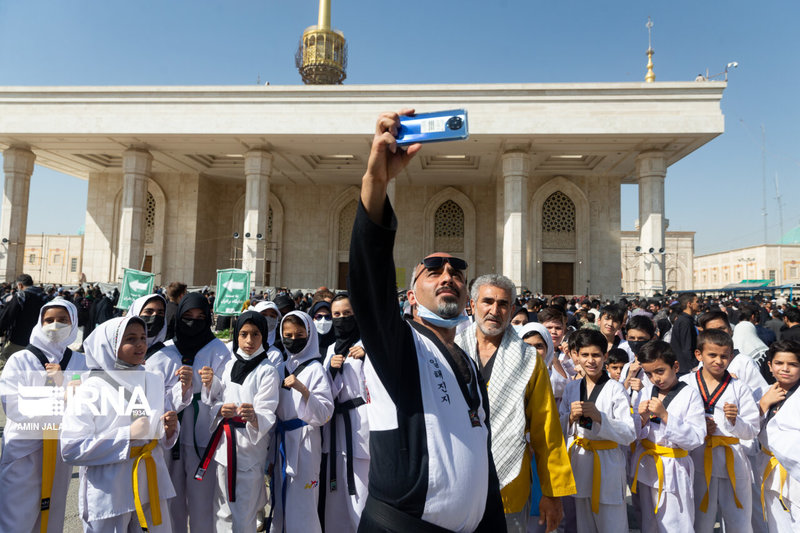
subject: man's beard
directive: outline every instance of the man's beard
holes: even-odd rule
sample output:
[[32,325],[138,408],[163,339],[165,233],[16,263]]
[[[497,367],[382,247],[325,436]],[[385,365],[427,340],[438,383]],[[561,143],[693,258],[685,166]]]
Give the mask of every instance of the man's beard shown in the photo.
[[451,319],[457,317],[460,313],[459,305],[457,301],[440,301],[437,306],[436,314],[442,318],[447,319]]
[[[504,332],[504,328],[501,326],[496,326],[490,325],[484,321],[490,315],[486,315],[482,320],[478,320],[477,323],[478,327],[485,336],[490,337],[494,337]],[[492,316],[490,317],[496,319],[497,317]]]

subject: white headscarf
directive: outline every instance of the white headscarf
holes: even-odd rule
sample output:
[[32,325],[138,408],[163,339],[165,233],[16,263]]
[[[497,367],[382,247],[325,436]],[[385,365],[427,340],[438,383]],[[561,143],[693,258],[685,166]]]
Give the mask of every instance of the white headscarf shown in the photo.
[[[164,297],[159,294],[149,294],[136,299],[130,306],[128,313],[129,316],[135,316],[140,317],[143,309],[151,300],[156,299],[160,300],[163,304],[166,312],[166,301]],[[166,336],[167,326],[165,321],[159,333],[156,336],[147,338],[148,348],[159,342],[163,342]]]
[[139,322],[146,328],[140,317],[129,316],[113,318],[97,326],[84,343],[87,368],[94,370],[117,371],[115,365],[118,351],[126,328],[131,321]]
[[[38,348],[47,355],[49,360],[54,358],[56,363],[60,362],[67,347],[77,339],[78,326],[77,309],[72,303],[64,299],[57,298],[45,304],[41,309],[39,315],[39,319],[32,330],[29,343]],[[60,307],[66,309],[69,315],[71,324],[71,329],[69,334],[65,340],[56,344],[52,343],[47,337],[42,330],[42,320],[46,310],[51,307]]]
[[292,311],[282,318],[280,325],[280,332],[282,337],[283,324],[289,316],[297,316],[303,323],[308,335],[307,345],[297,354],[293,354],[284,348],[284,351],[287,357],[287,363],[294,360],[298,365],[308,360],[320,357],[318,335],[317,331],[312,319],[307,313],[300,311]]
[[762,354],[768,350],[767,345],[758,337],[755,326],[752,322],[742,320],[735,326],[733,336],[734,348],[738,350],[739,354],[747,356],[754,360],[758,360]]
[[276,332],[281,323],[282,315],[279,310],[277,306],[273,301],[259,301],[255,306],[252,306],[248,309],[260,313],[270,309],[274,310],[277,314],[278,324],[274,329],[268,331],[268,343],[270,346],[274,346],[274,341],[276,336]]
[[554,356],[554,348],[552,338],[548,330],[541,323],[535,322],[529,322],[523,326],[519,334],[520,338],[524,338],[526,334],[534,332],[539,334],[546,344],[547,348],[546,354],[543,360],[547,368],[549,368]]

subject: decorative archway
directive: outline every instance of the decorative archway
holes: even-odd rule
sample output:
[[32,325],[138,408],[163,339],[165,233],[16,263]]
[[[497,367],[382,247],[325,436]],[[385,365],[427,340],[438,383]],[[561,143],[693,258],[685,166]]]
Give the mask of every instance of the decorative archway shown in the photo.
[[[564,176],[556,176],[534,191],[529,204],[530,241],[528,245],[528,278],[533,284],[532,290],[542,291],[543,282],[543,263],[573,263],[573,293],[583,293],[588,284],[590,269],[590,231],[589,226],[590,208],[588,199],[583,191],[575,184]],[[568,198],[574,206],[574,247],[546,248],[544,241],[545,233],[543,229],[542,215],[545,202],[556,193],[560,193]]]

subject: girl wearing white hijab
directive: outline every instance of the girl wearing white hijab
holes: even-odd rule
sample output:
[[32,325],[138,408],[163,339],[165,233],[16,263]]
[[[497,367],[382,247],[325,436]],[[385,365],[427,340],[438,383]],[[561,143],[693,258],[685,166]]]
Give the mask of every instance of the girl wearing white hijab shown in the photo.
[[321,457],[321,427],[331,418],[334,409],[330,383],[321,361],[317,331],[310,316],[302,311],[292,311],[283,318],[280,326],[283,345],[287,359],[279,363],[278,372],[283,384],[280,391],[275,437],[276,442],[272,444],[274,465],[273,482],[272,533],[289,532],[320,533],[321,527],[317,512]]
[[537,348],[537,354],[543,361],[546,367],[549,368],[554,356],[554,350],[552,337],[547,329],[541,324],[537,322],[530,322],[523,325],[518,333],[521,338],[527,343],[534,346],[537,344],[534,340],[536,334],[545,344],[545,350],[541,350]]
[[170,409],[180,412],[192,402],[192,396],[193,372],[191,366],[183,365],[176,351],[163,351],[167,327],[164,319],[166,307],[166,300],[160,294],[149,294],[136,299],[129,308],[128,315],[140,317],[146,325],[147,331],[147,343],[148,347],[146,355],[145,368],[149,371],[163,375],[165,387],[165,396],[170,405]]
[[[145,371],[143,366],[146,352],[146,326],[139,317],[113,318],[99,325],[85,341],[87,367],[93,370],[80,386],[73,401],[82,403],[84,407],[67,411],[63,418],[61,449],[65,462],[80,465],[79,510],[86,533],[136,531],[136,521],[142,529],[156,533],[172,531],[166,500],[175,496],[163,454],[178,439],[178,421],[175,411],[164,412],[157,399],[163,399],[163,383],[159,376]],[[135,393],[134,385],[143,385],[151,412],[138,416],[111,409],[100,411],[99,416],[86,406],[95,404],[97,398],[117,397],[119,387]],[[127,401],[134,401],[126,393]]]
[[[21,387],[51,385],[60,386],[70,381],[72,375],[87,370],[83,354],[71,351],[66,347],[77,339],[77,308],[67,300],[57,299],[44,305],[40,311],[39,318],[31,333],[29,346],[24,350],[14,353],[7,362],[0,378],[0,392],[7,420],[3,436],[3,447],[0,465],[0,531],[27,533],[61,532],[63,528],[67,492],[73,466],[64,463],[58,450],[58,426],[61,418],[30,417],[20,412],[17,400]],[[43,424],[52,424],[55,430],[43,430]]]

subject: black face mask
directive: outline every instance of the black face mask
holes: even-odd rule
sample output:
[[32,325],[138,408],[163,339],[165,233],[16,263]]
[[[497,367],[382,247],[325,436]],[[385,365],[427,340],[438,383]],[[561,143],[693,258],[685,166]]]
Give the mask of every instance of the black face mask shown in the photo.
[[350,316],[333,318],[333,328],[337,339],[349,337],[357,328],[357,324],[354,316]]
[[165,323],[165,319],[164,316],[156,315],[146,316],[140,317],[146,325],[147,329],[147,337],[153,338],[157,336],[161,331]]
[[199,319],[194,319],[180,318],[183,325],[183,329],[187,334],[192,335],[196,335],[200,333],[207,328],[206,321]]
[[297,354],[301,352],[306,346],[308,342],[308,337],[296,338],[292,339],[284,337],[282,340],[283,345],[286,350],[292,354]]
[[631,350],[637,357],[643,345],[650,341],[628,341],[628,344]]

